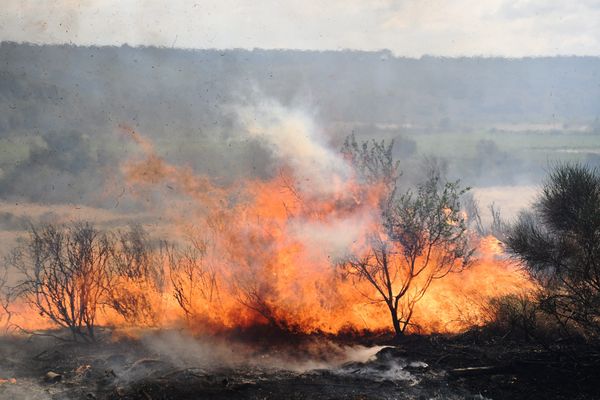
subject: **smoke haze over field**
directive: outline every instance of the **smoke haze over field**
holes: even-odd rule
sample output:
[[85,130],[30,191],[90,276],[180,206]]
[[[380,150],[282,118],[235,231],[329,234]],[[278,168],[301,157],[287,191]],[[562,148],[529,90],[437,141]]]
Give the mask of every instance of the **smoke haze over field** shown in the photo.
[[[354,132],[358,139],[396,139],[395,151],[407,180],[422,168],[423,157],[435,158],[448,165],[448,175],[474,187],[538,184],[548,165],[556,160],[577,160],[597,164],[599,159],[600,59],[565,57],[530,59],[468,58],[450,59],[429,57],[418,59],[393,58],[389,53],[216,50],[187,51],[155,48],[38,46],[3,43],[0,47],[0,140],[2,147],[0,158],[1,197],[7,200],[52,203],[79,203],[126,211],[132,204],[122,197],[125,187],[118,185],[119,165],[137,151],[134,144],[118,126],[130,125],[153,141],[158,153],[166,159],[227,183],[238,178],[269,177],[279,174],[277,159],[284,158],[315,181],[323,169],[345,173],[335,160],[344,137]],[[298,126],[292,137],[280,136],[278,127],[285,123]],[[265,108],[278,109],[265,121]],[[284,120],[276,114],[293,116]],[[297,152],[301,143],[305,152]]]

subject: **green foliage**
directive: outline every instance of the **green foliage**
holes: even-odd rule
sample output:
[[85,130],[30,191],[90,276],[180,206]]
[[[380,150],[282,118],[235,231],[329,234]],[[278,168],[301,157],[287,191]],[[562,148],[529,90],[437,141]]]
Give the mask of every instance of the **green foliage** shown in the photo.
[[574,325],[590,338],[600,338],[600,175],[597,170],[578,164],[562,164],[552,170],[532,211],[522,213],[517,221],[509,230],[506,240],[508,247],[516,257],[523,261],[528,270],[541,284],[545,290],[539,301],[543,310],[556,317],[557,321],[567,330]]
[[401,174],[399,162],[393,159],[393,152],[394,142],[393,140],[388,143],[384,140],[378,141],[365,141],[358,145],[354,134],[347,137],[344,142],[341,153],[349,159],[361,178],[370,184],[383,183],[390,189],[390,195],[393,196],[397,181]]
[[419,257],[432,247],[443,247],[446,256],[452,259],[464,258],[466,262],[470,256],[469,243],[466,233],[467,229],[466,220],[461,208],[460,199],[470,188],[461,188],[459,182],[442,182],[439,171],[431,171],[430,175],[426,181],[418,185],[416,192],[408,191],[400,196],[390,209],[386,211],[384,223],[389,233],[390,238],[400,245],[406,257]]
[[469,188],[462,189],[458,182],[443,182],[439,170],[433,168],[426,179],[416,187],[415,191],[409,190],[399,196],[396,192],[399,175],[399,165],[392,157],[393,142],[389,144],[373,141],[358,145],[352,135],[346,141],[343,151],[352,162],[360,177],[370,185],[383,184],[386,189],[379,203],[381,231],[370,238],[370,246],[365,253],[349,255],[341,264],[343,269],[359,279],[370,283],[378,295],[373,301],[383,302],[389,310],[394,331],[399,337],[410,326],[415,305],[421,300],[434,280],[442,278],[450,272],[466,267],[469,263],[473,252],[469,245],[466,222],[461,209],[460,198]]

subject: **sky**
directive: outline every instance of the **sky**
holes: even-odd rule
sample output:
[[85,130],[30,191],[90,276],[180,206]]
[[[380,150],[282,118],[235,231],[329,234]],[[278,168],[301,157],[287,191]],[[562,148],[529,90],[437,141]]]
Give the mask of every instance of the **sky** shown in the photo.
[[512,57],[554,55],[600,55],[600,0],[445,0],[285,0],[168,0],[2,0],[0,11],[0,40],[39,43],[69,43],[81,45],[153,45],[183,48],[278,48],[324,50],[352,49],[363,50],[389,49],[397,56],[419,57],[423,55],[458,56],[503,56]]

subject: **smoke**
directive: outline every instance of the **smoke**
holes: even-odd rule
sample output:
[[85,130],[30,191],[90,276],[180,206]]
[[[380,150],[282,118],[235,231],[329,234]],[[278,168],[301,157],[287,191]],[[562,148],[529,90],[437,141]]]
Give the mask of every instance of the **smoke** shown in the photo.
[[315,258],[329,257],[335,259],[346,255],[349,249],[355,246],[364,239],[365,235],[373,225],[376,217],[376,210],[367,207],[357,209],[354,213],[342,216],[332,216],[328,219],[316,221],[301,219],[295,219],[291,221],[289,228],[290,235],[304,244],[308,252]]
[[[339,149],[326,142],[327,135],[316,120],[316,116],[304,107],[286,107],[276,100],[257,94],[261,99],[250,106],[241,106],[235,108],[241,124],[245,132],[271,151],[275,165],[291,175],[289,181],[284,178],[282,190],[290,190],[301,201],[316,199],[334,202],[351,197],[354,183],[354,171]],[[355,204],[348,212],[331,211],[317,219],[291,215],[287,228],[287,233],[303,245],[313,258],[321,260],[325,257],[335,258],[347,253],[348,249],[363,237],[373,223],[373,218],[376,210],[368,206]]]
[[[515,182],[504,179],[507,165],[522,167],[518,160],[531,154],[531,146],[511,152],[524,138],[513,130],[501,144],[485,131],[463,133],[463,124],[496,121],[490,107],[468,114],[471,103],[485,103],[485,90],[469,93],[467,81],[458,80],[436,60],[373,62],[372,55],[241,52],[184,52],[155,49],[102,49],[40,48],[38,57],[28,46],[4,45],[0,50],[13,63],[0,85],[8,95],[0,100],[0,105],[12,109],[16,100],[31,106],[14,118],[0,118],[0,131],[15,139],[19,132],[41,126],[42,132],[21,147],[10,141],[1,142],[20,159],[0,165],[4,198],[22,197],[36,201],[95,205],[114,210],[101,221],[109,225],[140,217],[156,238],[179,244],[188,238],[217,242],[206,257],[225,282],[220,286],[229,297],[215,313],[203,303],[197,319],[230,327],[253,323],[262,318],[299,324],[307,331],[339,332],[344,326],[376,328],[389,326],[388,316],[368,306],[361,293],[336,281],[331,261],[362,242],[377,217],[377,208],[355,184],[352,169],[339,152],[340,139],[362,125],[357,140],[405,138],[399,142],[404,184],[424,170],[419,160],[429,153],[449,162],[448,179],[463,178],[464,185],[471,185],[475,177],[488,186],[487,178],[510,184]],[[75,69],[89,72],[74,75],[52,72],[69,55],[77,61]],[[303,90],[315,107],[289,107]],[[419,74],[423,65],[430,65],[439,79],[435,82]],[[459,70],[466,75],[482,68],[464,60]],[[16,230],[21,222],[9,215],[0,222]],[[83,211],[58,216],[59,221],[75,213],[89,219],[94,214]],[[37,66],[46,63],[54,65],[47,77]],[[434,124],[450,113],[455,124]],[[248,307],[240,306],[239,299],[259,299]],[[245,103],[234,96],[237,89],[249,96]],[[421,83],[417,88],[404,83],[404,76]],[[125,135],[117,128],[118,122],[129,122]],[[265,78],[266,64],[278,79]],[[378,71],[375,87],[369,71]],[[302,75],[289,72],[300,64]],[[264,94],[247,84],[254,81]],[[451,102],[454,108],[435,107]],[[448,88],[438,82],[453,82]],[[478,81],[477,88],[488,87]],[[513,98],[501,93],[504,100]]]
[[351,176],[351,170],[338,151],[331,149],[325,141],[326,135],[314,121],[314,117],[307,112],[299,109],[290,109],[283,106],[277,101],[269,99],[263,99],[252,106],[241,107],[237,109],[240,120],[251,137],[262,139],[267,147],[272,150],[279,162],[290,167],[293,171],[294,178],[303,192],[314,194],[330,194],[337,190],[337,184],[348,180]]
[[[547,160],[575,158],[597,164],[598,58],[498,59],[439,59],[431,56],[418,60],[382,57],[382,53],[215,50],[189,51],[158,48],[37,46],[3,43],[0,47],[0,59],[6,60],[0,72],[0,145],[0,195],[6,200],[82,204],[107,208],[114,207],[120,188],[108,198],[97,193],[110,185],[120,159],[130,155],[122,136],[113,134],[119,122],[127,122],[153,140],[158,140],[157,151],[169,161],[229,182],[241,178],[263,178],[273,171],[272,155],[293,165],[303,187],[326,192],[334,177],[345,180],[347,169],[327,144],[327,137],[338,142],[353,131],[359,138],[396,139],[397,156],[401,157],[405,174],[418,167],[416,160],[432,154],[450,160],[450,179],[460,178],[469,186],[524,185],[537,182],[544,174]],[[291,111],[280,104],[291,104],[296,98],[310,98],[311,108]],[[239,91],[253,100],[246,110],[230,106],[236,102]],[[265,100],[252,89],[253,84],[272,100]],[[238,121],[250,129],[250,133],[239,131]],[[319,125],[313,123],[315,113],[320,117]],[[69,59],[69,68],[65,70],[64,59]]]
[[332,369],[347,363],[362,363],[372,360],[377,352],[383,348],[382,346],[367,347],[362,345],[346,346],[321,338],[316,338],[288,345],[270,346],[263,347],[212,336],[194,337],[184,332],[170,331],[164,331],[141,337],[141,341],[148,351],[158,355],[160,359],[180,368],[193,367],[211,370],[222,368],[251,367],[265,369],[279,369],[300,373],[317,369]]

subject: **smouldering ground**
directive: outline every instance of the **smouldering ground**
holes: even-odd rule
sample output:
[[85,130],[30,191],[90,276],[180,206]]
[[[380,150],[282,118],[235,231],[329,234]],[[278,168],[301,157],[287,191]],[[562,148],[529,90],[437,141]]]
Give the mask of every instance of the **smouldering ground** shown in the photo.
[[326,399],[343,398],[362,399],[473,398],[466,390],[448,387],[444,371],[430,368],[427,364],[398,355],[393,348],[340,345],[325,339],[305,339],[286,345],[282,343],[270,346],[218,340],[214,338],[193,338],[177,332],[147,333],[138,339],[111,341],[90,345],[57,342],[48,337],[18,338],[3,337],[0,349],[0,378],[7,379],[0,384],[0,398],[18,400],[33,399],[232,399]]
[[600,398],[600,354],[587,346],[575,343],[557,343],[550,349],[528,342],[499,336],[491,331],[476,329],[457,335],[408,336],[392,347],[387,336],[329,337],[319,335],[305,336],[260,329],[254,332],[239,332],[220,337],[193,337],[180,331],[148,331],[133,338],[106,337],[96,344],[75,344],[41,336],[0,337],[0,400],[54,400],[95,399],[99,400],[236,399],[420,399],[553,399],[586,400]]

